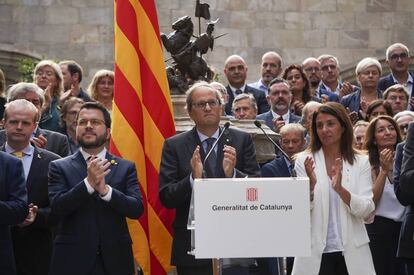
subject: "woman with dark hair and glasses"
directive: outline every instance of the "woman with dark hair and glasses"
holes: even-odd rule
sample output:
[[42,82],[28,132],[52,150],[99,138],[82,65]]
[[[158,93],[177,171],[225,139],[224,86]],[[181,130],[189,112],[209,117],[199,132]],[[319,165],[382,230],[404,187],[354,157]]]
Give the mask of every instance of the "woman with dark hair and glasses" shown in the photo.
[[302,110],[307,102],[314,101],[321,102],[321,99],[318,98],[311,95],[309,81],[306,75],[301,66],[293,64],[284,69],[282,78],[288,81],[290,85],[290,88],[292,92],[292,98],[291,107],[292,111],[295,115],[302,116]]
[[365,226],[364,221],[374,210],[371,170],[368,157],[353,148],[353,128],[346,110],[340,103],[330,102],[319,107],[312,117],[311,140],[308,149],[297,156],[296,163],[297,176],[309,177],[310,182],[311,218],[311,257],[295,257],[292,275],[348,275],[374,275],[375,272],[369,247],[369,240]]
[[370,246],[375,268],[377,275],[404,275],[402,260],[396,257],[401,224],[405,213],[405,207],[400,204],[396,197],[392,182],[393,174],[394,154],[396,146],[401,140],[400,132],[397,124],[391,117],[382,115],[372,119],[366,131],[365,142],[365,148],[368,152],[370,164],[371,164],[373,181],[373,200],[376,207],[375,211],[366,226],[370,240]]

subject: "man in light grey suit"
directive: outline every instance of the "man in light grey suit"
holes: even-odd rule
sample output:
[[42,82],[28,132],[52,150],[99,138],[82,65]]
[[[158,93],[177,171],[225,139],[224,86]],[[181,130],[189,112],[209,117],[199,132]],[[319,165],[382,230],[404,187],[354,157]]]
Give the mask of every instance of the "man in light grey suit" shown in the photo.
[[292,94],[289,83],[285,80],[281,78],[275,78],[270,82],[268,91],[267,100],[271,108],[268,112],[258,115],[256,119],[265,121],[266,124],[269,128],[278,133],[281,127],[286,124],[291,123],[295,123],[300,121],[300,117],[293,114],[290,110],[290,104],[292,100]]

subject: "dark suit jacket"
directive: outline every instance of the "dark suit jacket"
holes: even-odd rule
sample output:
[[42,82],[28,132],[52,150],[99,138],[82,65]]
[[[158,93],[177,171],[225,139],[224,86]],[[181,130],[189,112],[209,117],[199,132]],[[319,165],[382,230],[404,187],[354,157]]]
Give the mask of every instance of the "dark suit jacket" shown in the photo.
[[[201,142],[195,128],[191,130],[177,135],[167,139],[164,143],[160,168],[159,185],[159,193],[160,199],[163,205],[168,208],[175,208],[176,212],[176,216],[173,225],[174,231],[171,261],[173,265],[190,266],[211,264],[211,260],[195,260],[194,256],[188,255],[187,252],[190,251],[190,243],[191,239],[190,232],[187,228],[187,222],[192,189],[190,178],[191,171],[190,160],[197,145],[202,148]],[[255,176],[259,176],[259,167],[256,161],[255,149],[250,136],[246,133],[239,130],[230,128],[218,144],[217,155],[217,172],[220,178],[225,176],[222,167],[223,157],[223,148],[225,144],[229,144],[235,148],[237,153],[236,173],[236,177]],[[202,149],[200,150],[201,158],[204,160],[205,155]]]
[[[391,73],[387,75],[380,78],[378,85],[378,89],[382,91],[383,92],[389,87],[395,84],[396,84],[393,79],[392,75]],[[413,91],[408,91],[411,96],[413,96],[414,94],[413,92],[414,88],[414,84],[412,90]],[[414,74],[411,72],[408,73],[414,78]]]
[[[343,97],[342,98],[340,102],[345,108],[349,109],[350,112],[357,112],[359,116],[360,119],[364,119],[360,116],[360,109],[361,95],[361,91],[359,88],[358,90],[354,92]],[[383,94],[381,90],[377,89],[377,95],[378,99],[382,99],[383,98]]]
[[[45,149],[58,155],[62,157],[66,157],[69,153],[69,144],[68,140],[66,136],[60,133],[44,129],[40,129],[39,126],[36,131],[35,136],[37,137],[41,134],[47,139],[47,143]],[[5,130],[1,130],[0,133],[0,146],[4,145],[6,141],[6,135]]]
[[[271,111],[269,111],[263,114],[257,115],[256,119],[265,121],[265,123],[270,129],[274,131],[273,122],[273,115]],[[299,122],[301,119],[302,118],[290,112],[289,119],[289,123],[299,123]]]
[[291,175],[289,169],[283,156],[277,156],[275,159],[268,163],[262,166],[261,171],[261,177],[290,177]]
[[[399,181],[394,182],[394,188],[397,198],[401,204],[408,207],[406,213],[401,229],[398,249],[397,254],[398,257],[414,259],[414,241],[413,237],[414,233],[414,184],[413,186],[414,178],[414,123],[410,123],[403,152],[401,171]],[[397,148],[402,147],[400,143]],[[400,152],[396,152],[401,154],[401,148],[400,148]],[[397,154],[396,159],[399,158]]]
[[[256,101],[258,109],[258,114],[264,113],[268,111],[270,108],[266,99],[265,93],[264,92],[246,85],[245,88],[244,93],[249,93],[253,95]],[[229,86],[226,87],[227,90],[228,96],[228,102],[225,107],[225,113],[228,115],[232,115],[232,104],[235,98]]]
[[11,275],[16,274],[12,243],[10,232],[10,225],[14,225],[23,222],[28,214],[27,195],[25,184],[24,172],[22,162],[18,159],[0,151],[0,234],[0,274],[4,274]]
[[57,274],[61,275],[70,274],[90,274],[94,266],[98,252],[104,263],[106,274],[111,275],[133,274],[134,266],[131,244],[132,243],[125,218],[138,219],[144,210],[135,167],[133,163],[111,155],[107,154],[106,158],[111,161],[110,173],[106,176],[105,180],[112,188],[112,196],[109,202],[102,200],[97,192],[89,194],[84,183],[87,173],[86,163],[81,153],[79,152],[65,158],[51,162],[49,168],[49,196],[51,203],[52,212],[59,216],[60,223],[54,243],[50,271],[51,275]]
[[40,149],[35,147],[32,161],[26,183],[28,195],[28,204],[33,203],[39,207],[35,221],[31,225],[24,227],[14,226],[11,231],[12,235],[14,251],[16,260],[16,266],[18,274],[37,275],[49,274],[48,273],[52,248],[52,227],[56,222],[56,217],[50,214],[50,205],[48,195],[48,167],[50,162],[61,157],[49,151]]

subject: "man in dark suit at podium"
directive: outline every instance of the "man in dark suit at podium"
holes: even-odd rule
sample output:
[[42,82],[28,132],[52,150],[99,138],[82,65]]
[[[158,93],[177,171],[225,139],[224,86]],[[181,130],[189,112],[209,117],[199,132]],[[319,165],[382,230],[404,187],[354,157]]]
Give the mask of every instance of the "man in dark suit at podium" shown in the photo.
[[[212,275],[212,260],[197,260],[186,252],[191,251],[191,235],[187,227],[190,201],[194,180],[202,177],[204,168],[208,178],[224,178],[254,176],[259,176],[259,167],[256,161],[255,149],[250,135],[239,130],[230,128],[226,130],[215,148],[211,146],[223,130],[219,125],[222,104],[220,94],[207,83],[203,82],[194,84],[187,92],[186,105],[190,117],[195,123],[195,128],[167,139],[164,144],[160,168],[159,187],[160,200],[165,207],[176,209],[176,215],[173,225],[174,230],[171,263],[177,267],[178,275]],[[202,167],[206,154],[211,149],[212,153],[205,163],[207,167]]]
[[[280,141],[280,145],[284,152],[291,158],[296,154],[303,150],[306,142],[305,136],[306,132],[305,128],[301,125],[297,123],[283,125],[280,131],[281,138]],[[291,177],[293,166],[290,160],[282,155],[279,155],[272,161],[264,165],[261,169],[261,177]],[[273,258],[257,259],[261,270],[261,274],[275,275],[279,275],[278,269],[280,269],[282,259]],[[293,258],[287,258],[287,274],[291,274],[293,263]]]
[[28,214],[27,197],[23,167],[23,166],[20,160],[5,153],[0,151],[0,222],[0,274],[5,274],[12,275],[16,274],[15,263],[12,242],[10,232],[10,225],[18,224],[24,221]]

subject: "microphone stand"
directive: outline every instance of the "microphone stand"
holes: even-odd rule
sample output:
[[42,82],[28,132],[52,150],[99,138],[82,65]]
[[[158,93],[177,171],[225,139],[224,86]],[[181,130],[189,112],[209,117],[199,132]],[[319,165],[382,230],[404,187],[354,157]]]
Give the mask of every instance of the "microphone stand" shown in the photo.
[[[191,197],[189,213],[187,225],[187,229],[191,229],[191,243],[192,251],[188,252],[188,254],[193,255],[195,255],[194,232],[196,226],[194,220],[194,189],[192,189],[192,193]],[[203,166],[202,177],[203,179],[207,178],[207,174],[205,168],[205,166],[206,162],[214,150],[218,143],[221,139],[225,132],[229,127],[230,126],[230,122],[226,122],[223,127],[223,129],[220,134],[207,153],[205,159],[204,157]],[[212,265],[213,275],[221,275],[222,273],[222,263],[221,259],[217,259],[213,258],[212,261]]]
[[294,167],[294,162],[280,146],[272,139],[270,137],[264,130],[260,121],[256,120],[254,122],[255,126],[259,128],[264,134],[269,141],[275,146],[290,163],[291,165],[291,176],[293,177],[297,177],[296,171]]
[[[272,139],[270,137],[264,130],[260,121],[256,120],[254,122],[255,126],[259,128],[264,134],[267,138],[282,154],[290,163],[291,165],[291,176],[292,178],[296,178],[297,176],[296,171],[294,167],[294,163],[293,161],[281,147]],[[287,268],[287,257],[282,257],[282,268],[279,263],[279,259],[277,257],[278,267],[280,274],[286,274]]]

